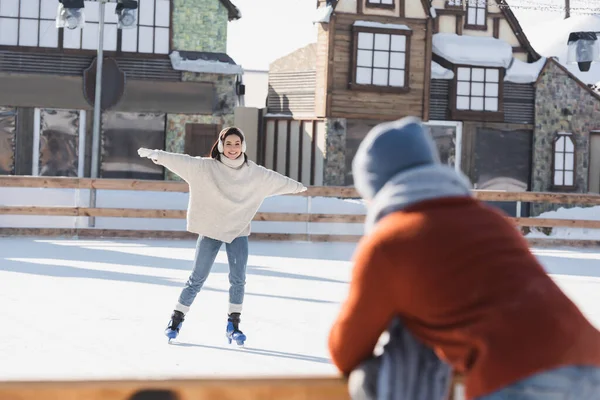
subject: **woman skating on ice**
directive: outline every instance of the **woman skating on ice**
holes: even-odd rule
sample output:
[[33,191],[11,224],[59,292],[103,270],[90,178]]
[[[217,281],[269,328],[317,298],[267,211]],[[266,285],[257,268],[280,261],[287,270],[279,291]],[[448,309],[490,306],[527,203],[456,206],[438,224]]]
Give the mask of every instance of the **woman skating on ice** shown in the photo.
[[187,230],[199,235],[197,243],[193,270],[180,295],[165,333],[170,340],[176,338],[181,328],[185,316],[208,276],[221,245],[225,242],[230,272],[229,306],[226,332],[229,342],[233,341],[242,346],[247,338],[239,328],[240,318],[244,296],[248,250],[248,237],[250,233],[250,224],[255,214],[266,197],[278,195],[298,193],[307,190],[301,183],[258,165],[247,159],[245,137],[240,129],[233,127],[222,129],[211,151],[210,157],[194,157],[187,155],[143,148],[138,149],[139,156],[149,158],[180,176],[189,186],[189,199],[187,211]]

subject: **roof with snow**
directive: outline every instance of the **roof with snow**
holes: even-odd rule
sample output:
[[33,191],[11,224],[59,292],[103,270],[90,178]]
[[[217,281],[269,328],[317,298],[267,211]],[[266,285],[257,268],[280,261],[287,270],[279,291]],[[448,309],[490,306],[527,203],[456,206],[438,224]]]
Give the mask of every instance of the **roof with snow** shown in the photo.
[[374,28],[386,29],[399,30],[413,30],[408,26],[403,24],[399,24],[383,23],[372,21],[358,20],[353,23],[353,26],[361,27]]
[[220,0],[220,1],[228,11],[228,15],[229,21],[234,20],[240,19],[241,17],[241,11],[229,0]]
[[459,35],[451,33],[438,33],[433,35],[432,46],[433,53],[441,57],[454,64],[458,64],[478,66],[501,67],[508,68],[512,60],[512,46],[508,43],[502,40],[491,37],[486,37]]
[[571,73],[586,84],[594,84],[600,80],[600,63],[593,63],[589,71],[580,71],[577,64],[567,64],[567,61],[569,49],[567,44],[570,33],[585,31],[600,32],[600,15],[581,15],[577,16],[573,16],[567,19],[553,20],[545,23],[537,24],[532,28],[527,30],[527,34],[532,44],[539,53],[546,57],[557,57],[560,64],[566,68]]
[[225,53],[195,52],[187,51],[174,51],[169,55],[173,69],[178,70],[191,72],[204,73],[229,74],[240,74],[244,71],[241,66],[236,64],[234,60]]
[[316,23],[329,23],[332,12],[333,13],[334,9],[334,5],[330,4],[327,4],[322,7],[320,7],[317,9],[313,18],[313,24]]
[[533,63],[526,63],[518,59],[513,59],[511,66],[507,69],[504,80],[509,82],[518,83],[534,83],[537,79],[546,62],[546,58],[540,58],[539,60]]
[[451,70],[445,68],[439,64],[432,60],[431,65],[431,79],[441,79],[450,80],[454,78],[454,72]]

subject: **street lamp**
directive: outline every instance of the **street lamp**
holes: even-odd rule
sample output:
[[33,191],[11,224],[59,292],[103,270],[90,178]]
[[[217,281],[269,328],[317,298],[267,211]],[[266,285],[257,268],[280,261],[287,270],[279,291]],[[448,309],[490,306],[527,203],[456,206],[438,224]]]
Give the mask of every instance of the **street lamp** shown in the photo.
[[138,2],[134,0],[120,0],[117,5],[115,11],[118,16],[118,28],[122,29],[126,29],[135,28],[135,23],[137,19],[137,14]]
[[587,31],[580,32],[571,32],[568,39],[568,47],[567,64],[578,64],[579,70],[584,72],[589,71],[592,63],[600,61],[600,43],[598,40],[597,32]]
[[57,13],[56,24],[57,28],[65,28],[73,30],[74,29],[83,27],[85,23],[85,16],[83,11],[84,7],[84,0],[59,0],[59,3]]

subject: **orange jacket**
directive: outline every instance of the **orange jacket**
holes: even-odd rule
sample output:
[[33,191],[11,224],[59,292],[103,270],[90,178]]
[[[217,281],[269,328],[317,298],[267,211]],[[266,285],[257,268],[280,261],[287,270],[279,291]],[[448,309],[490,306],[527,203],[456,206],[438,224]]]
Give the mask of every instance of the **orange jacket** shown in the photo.
[[379,337],[395,315],[401,316],[405,327],[418,339],[430,347],[457,371],[465,375],[466,395],[470,399],[491,393],[532,374],[567,364],[600,365],[600,334],[556,285],[529,250],[527,242],[503,214],[474,199],[463,197],[424,201],[386,216],[376,226],[371,234],[363,238],[356,252],[349,294],[330,333],[329,348],[334,363],[343,373],[348,373],[372,353]]

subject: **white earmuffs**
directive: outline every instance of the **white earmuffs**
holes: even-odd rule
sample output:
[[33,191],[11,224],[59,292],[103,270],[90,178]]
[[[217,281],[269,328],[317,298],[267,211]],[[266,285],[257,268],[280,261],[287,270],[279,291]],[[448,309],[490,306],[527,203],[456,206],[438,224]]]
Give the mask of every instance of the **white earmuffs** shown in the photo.
[[[221,132],[219,136],[218,146],[218,150],[221,155],[224,151],[224,145],[222,137],[223,137],[223,132]],[[236,129],[238,131],[242,138],[242,153],[246,153],[246,141],[244,133],[238,128]]]

